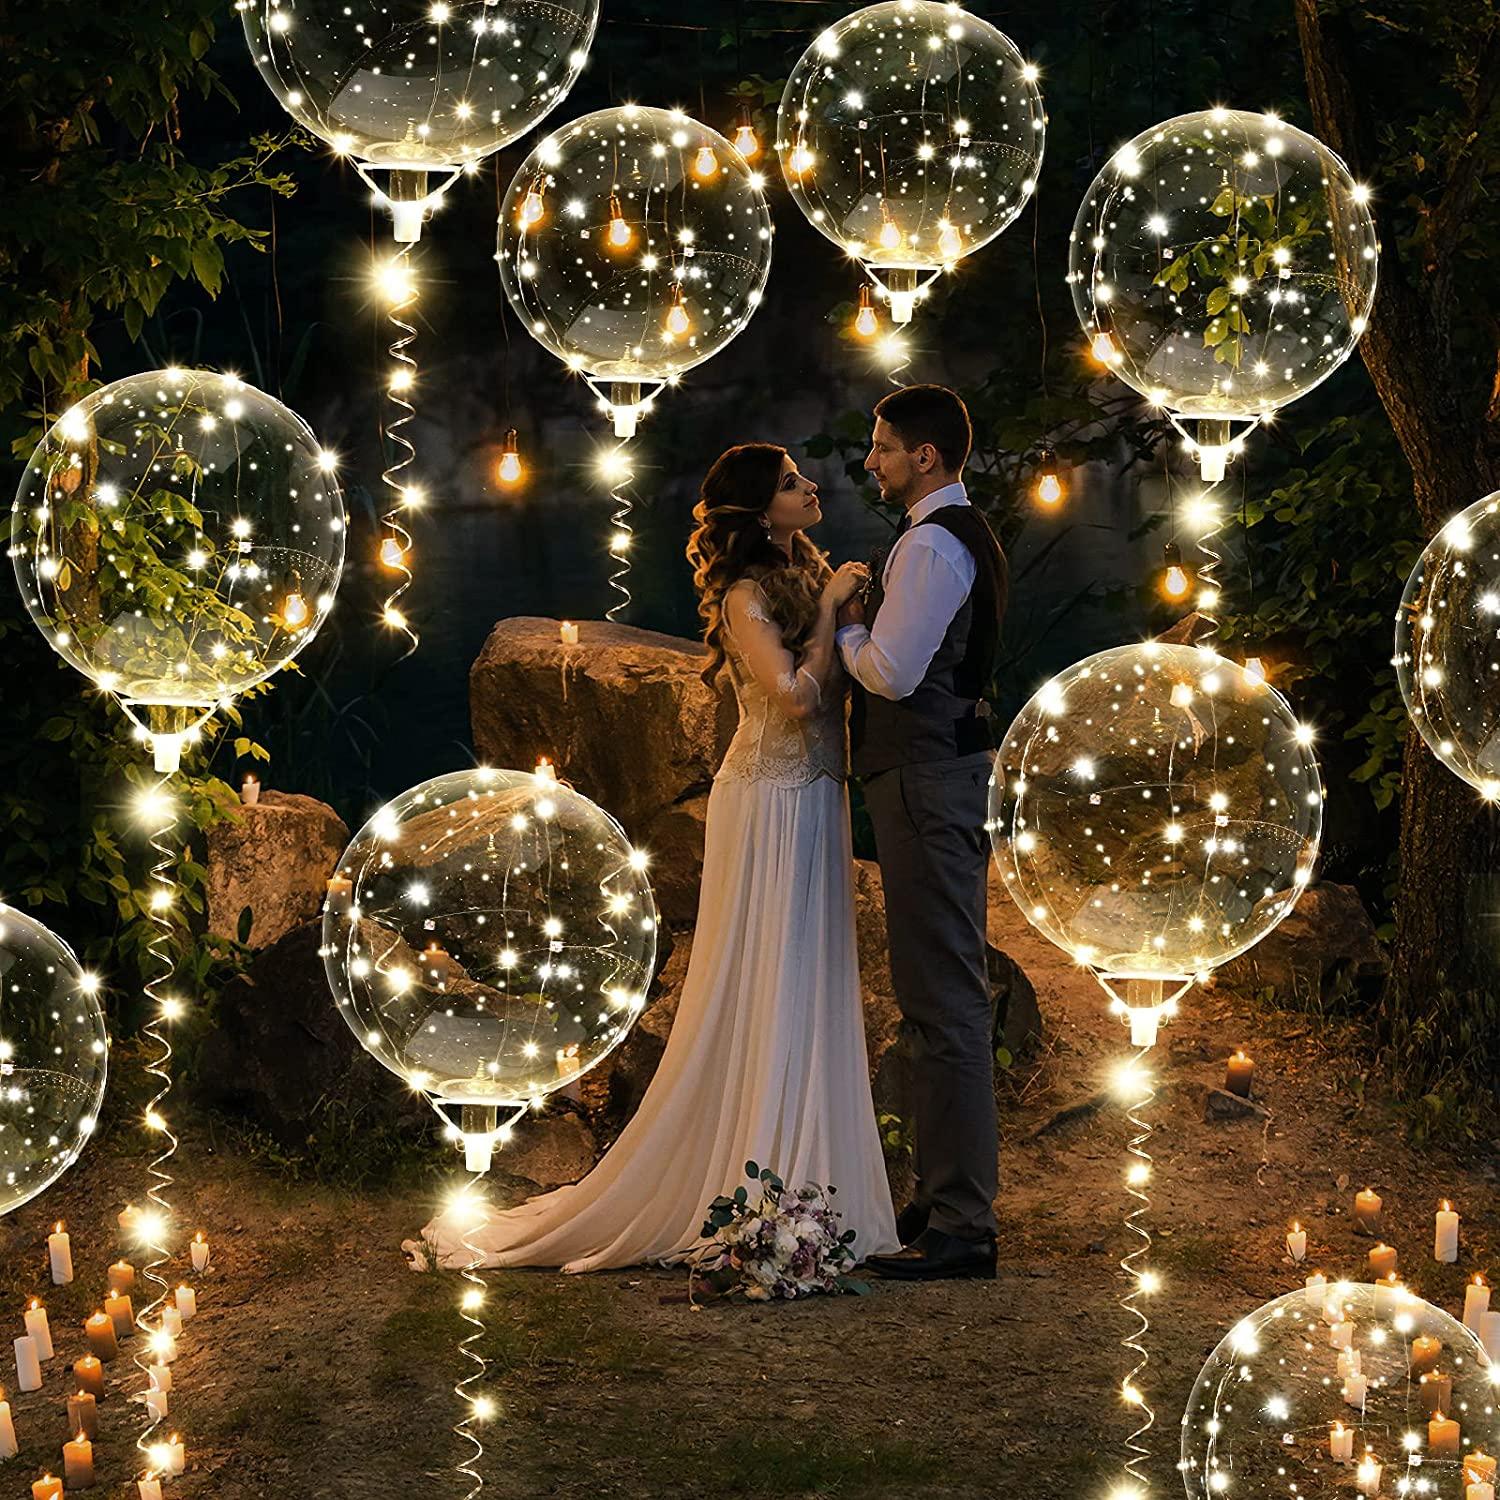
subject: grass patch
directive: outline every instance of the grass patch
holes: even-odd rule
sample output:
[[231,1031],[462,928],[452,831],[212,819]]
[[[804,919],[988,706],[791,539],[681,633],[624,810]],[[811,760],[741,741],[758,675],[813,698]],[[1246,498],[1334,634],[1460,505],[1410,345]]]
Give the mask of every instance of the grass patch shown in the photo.
[[311,1382],[288,1374],[277,1374],[241,1389],[239,1400],[210,1408],[202,1424],[209,1436],[278,1455],[285,1451],[287,1440],[310,1435],[323,1424],[326,1390],[316,1390]]
[[1200,1274],[1226,1271],[1232,1258],[1228,1242],[1202,1236],[1173,1234],[1169,1235],[1158,1234],[1154,1239],[1153,1256],[1157,1265],[1168,1264],[1183,1272]]
[[544,1369],[570,1368],[583,1375],[598,1376],[643,1372],[661,1359],[661,1351],[650,1338],[623,1320],[631,1312],[615,1285],[588,1278],[524,1273],[501,1273],[491,1278],[487,1300],[489,1331],[482,1347],[486,1357],[494,1361],[496,1378]]

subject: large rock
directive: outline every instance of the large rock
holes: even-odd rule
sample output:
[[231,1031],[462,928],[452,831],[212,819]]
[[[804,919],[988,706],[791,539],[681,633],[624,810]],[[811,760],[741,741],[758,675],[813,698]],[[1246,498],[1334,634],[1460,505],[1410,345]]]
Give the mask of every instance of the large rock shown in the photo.
[[596,1142],[588,1124],[575,1113],[555,1112],[541,1115],[527,1115],[516,1124],[512,1138],[495,1155],[495,1165],[507,1173],[546,1189],[577,1182],[593,1167],[596,1159]]
[[241,937],[241,915],[248,910],[248,943],[262,949],[320,912],[329,878],[349,841],[349,831],[331,807],[309,796],[267,790],[256,805],[242,806],[235,820],[211,826],[207,836],[207,916],[209,932],[226,937]]
[[580,621],[580,645],[567,648],[560,643],[557,620],[520,616],[497,623],[470,671],[470,702],[474,747],[482,763],[529,770],[542,755],[550,758],[565,779],[612,814],[634,841],[655,855],[653,876],[662,913],[670,921],[691,920],[695,913],[702,858],[703,804],[735,724],[736,708],[726,679],[711,690],[700,678],[709,656],[702,643],[606,622]]

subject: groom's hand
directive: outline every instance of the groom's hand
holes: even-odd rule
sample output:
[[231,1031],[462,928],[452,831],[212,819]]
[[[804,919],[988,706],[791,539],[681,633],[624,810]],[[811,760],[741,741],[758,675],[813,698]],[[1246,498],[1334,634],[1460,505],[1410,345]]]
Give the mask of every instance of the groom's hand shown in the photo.
[[859,596],[855,596],[842,605],[837,612],[837,627],[841,629],[849,625],[859,624],[863,625],[866,620],[865,608],[862,600]]

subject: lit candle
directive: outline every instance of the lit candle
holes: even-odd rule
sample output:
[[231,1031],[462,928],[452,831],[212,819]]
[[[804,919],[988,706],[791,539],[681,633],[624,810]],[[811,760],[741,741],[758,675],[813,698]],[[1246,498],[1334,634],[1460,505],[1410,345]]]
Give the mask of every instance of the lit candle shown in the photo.
[[1338,1349],[1348,1349],[1352,1347],[1353,1323],[1347,1320],[1330,1326],[1329,1332],[1329,1342],[1332,1347]]
[[1362,1357],[1359,1351],[1351,1348],[1339,1353],[1337,1364],[1337,1373],[1342,1380],[1352,1374],[1362,1373]]
[[1307,1306],[1318,1308],[1322,1306],[1326,1297],[1327,1277],[1319,1270],[1305,1279],[1305,1302]]
[[1250,1097],[1254,1070],[1253,1060],[1240,1048],[1229,1058],[1227,1063],[1225,1089],[1246,1098]]
[[1357,1230],[1369,1234],[1378,1234],[1380,1226],[1382,1198],[1372,1190],[1367,1188],[1356,1195],[1354,1206]]
[[80,1391],[67,1399],[67,1408],[69,1429],[75,1432],[83,1432],[90,1440],[98,1437],[97,1399],[92,1393]]
[[66,1487],[70,1489],[93,1487],[94,1481],[92,1444],[85,1433],[80,1431],[74,1439],[63,1446],[64,1476]]
[[421,964],[425,976],[440,987],[445,986],[451,976],[453,964],[451,957],[443,947],[434,940],[421,953]]
[[258,804],[261,787],[260,779],[252,772],[247,772],[243,778],[241,789],[241,800],[244,805],[251,806]]
[[134,1317],[132,1301],[128,1295],[121,1293],[106,1296],[104,1307],[105,1314],[111,1319],[117,1338],[123,1338],[129,1336],[133,1329]]
[[1368,1497],[1377,1496],[1380,1490],[1383,1471],[1383,1467],[1374,1457],[1372,1453],[1367,1450],[1356,1471],[1356,1484],[1362,1494]]
[[150,1387],[145,1393],[145,1400],[149,1421],[153,1423],[164,1421],[168,1414],[169,1397],[167,1392],[155,1387]]
[[1458,1256],[1459,1226],[1459,1215],[1451,1209],[1451,1204],[1445,1200],[1436,1215],[1434,1251],[1435,1260],[1441,1263],[1455,1263]]
[[1341,1462],[1352,1461],[1354,1434],[1353,1429],[1345,1427],[1342,1422],[1336,1420],[1332,1425],[1329,1438],[1330,1457]]
[[1478,1335],[1485,1352],[1492,1362],[1500,1362],[1500,1311],[1486,1311],[1481,1315]]
[[134,1289],[136,1278],[135,1269],[131,1263],[122,1259],[109,1267],[107,1272],[110,1291],[117,1293],[129,1293]]
[[165,1446],[167,1450],[167,1462],[163,1469],[167,1477],[179,1477],[185,1470],[185,1447],[179,1435],[174,1433]]
[[55,1354],[47,1312],[38,1299],[33,1299],[24,1316],[26,1334],[32,1338],[36,1344],[38,1355],[41,1360],[51,1360]]
[[353,883],[350,878],[341,874],[336,874],[327,881],[327,893],[330,898],[337,896],[346,897],[352,895]]
[[105,1363],[117,1358],[119,1352],[114,1321],[102,1311],[98,1311],[85,1322],[84,1326],[91,1353]]
[[41,1389],[42,1379],[39,1352],[34,1338],[27,1335],[14,1339],[14,1346],[18,1386],[23,1393]]
[[101,1399],[105,1396],[105,1387],[101,1360],[92,1355],[87,1355],[75,1361],[73,1368],[74,1376],[78,1388],[89,1392]]
[[1417,1375],[1435,1368],[1441,1355],[1443,1345],[1439,1339],[1429,1336],[1419,1336],[1412,1341],[1410,1349],[1410,1365],[1412,1374]]
[[1329,1295],[1322,1306],[1322,1317],[1325,1322],[1332,1326],[1346,1321],[1346,1305],[1336,1290]]
[[1346,1404],[1362,1411],[1365,1405],[1368,1381],[1362,1373],[1354,1372],[1346,1376],[1343,1387],[1343,1398]]
[[1497,1463],[1496,1459],[1485,1454],[1480,1449],[1466,1454],[1463,1461],[1464,1477],[1467,1483],[1486,1482],[1493,1484],[1496,1474]]
[[1465,1500],[1495,1500],[1495,1490],[1493,1485],[1484,1481],[1475,1481],[1466,1485],[1465,1492]]
[[73,1271],[70,1238],[62,1222],[58,1222],[48,1238],[48,1250],[52,1283],[59,1285],[69,1284],[73,1279]]
[[565,1078],[571,1077],[579,1072],[581,1068],[581,1062],[578,1045],[574,1043],[565,1049],[556,1049],[556,1064],[558,1077]]
[[162,1329],[174,1339],[181,1336],[183,1328],[183,1317],[175,1305],[162,1308],[160,1315]]
[[176,1288],[175,1295],[176,1308],[180,1316],[185,1320],[195,1316],[197,1310],[195,1289],[186,1285],[181,1285]]
[[32,1488],[32,1500],[63,1500],[63,1481],[49,1474],[33,1483]]
[[1368,1262],[1372,1277],[1394,1276],[1396,1270],[1397,1260],[1397,1249],[1382,1242],[1368,1252]]
[[118,1216],[118,1224],[122,1234],[134,1236],[140,1214],[140,1210],[134,1205],[127,1205]]
[[[0,1461],[17,1456],[19,1449],[9,1401],[0,1398]],[[0,1392],[2,1398],[4,1392]]]
[[1375,1281],[1376,1292],[1375,1304],[1377,1315],[1388,1314],[1393,1311],[1399,1297],[1404,1291],[1399,1278],[1394,1272]]
[[207,1269],[210,1259],[210,1247],[203,1232],[199,1230],[190,1246],[191,1262],[193,1271],[200,1274]]
[[1420,1378],[1420,1399],[1423,1409],[1430,1414],[1446,1414],[1452,1410],[1452,1378],[1445,1373],[1434,1370],[1423,1374]]
[[577,646],[579,642],[579,628],[576,623],[569,621],[561,621],[559,629],[561,643],[566,646]]
[[1480,1331],[1480,1320],[1483,1314],[1489,1310],[1491,1291],[1481,1275],[1476,1274],[1472,1283],[1465,1288],[1463,1319],[1464,1325],[1477,1335]]
[[158,1362],[150,1365],[148,1369],[149,1384],[152,1388],[167,1392],[172,1390],[173,1382],[171,1369],[169,1365]]
[[149,1472],[138,1481],[138,1500],[163,1500],[163,1494],[161,1484],[153,1473]]
[[1294,1221],[1292,1228],[1287,1234],[1286,1241],[1288,1251],[1294,1263],[1300,1264],[1306,1258],[1307,1244],[1307,1233],[1301,1227],[1299,1222]]
[[1460,1447],[1460,1429],[1458,1421],[1440,1413],[1432,1417],[1428,1425],[1428,1452],[1434,1456],[1458,1456]]

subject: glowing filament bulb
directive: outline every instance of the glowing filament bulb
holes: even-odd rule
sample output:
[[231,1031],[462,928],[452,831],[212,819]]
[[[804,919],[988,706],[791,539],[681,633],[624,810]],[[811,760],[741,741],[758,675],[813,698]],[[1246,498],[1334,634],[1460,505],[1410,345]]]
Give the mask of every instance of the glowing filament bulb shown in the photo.
[[1184,598],[1191,588],[1192,581],[1187,570],[1183,566],[1179,548],[1175,542],[1168,542],[1164,550],[1165,570],[1162,579],[1161,589],[1163,594],[1169,601],[1176,602]]
[[704,180],[709,180],[716,176],[719,170],[719,163],[716,155],[710,145],[704,144],[698,150],[695,156],[693,169],[696,176]]
[[681,285],[677,284],[674,288],[673,300],[665,321],[665,328],[670,336],[680,337],[690,332],[691,322],[683,300]]
[[1063,488],[1055,454],[1050,448],[1044,448],[1040,454],[1037,472],[1038,476],[1035,493],[1039,503],[1049,506],[1057,504],[1063,497]]
[[382,540],[379,551],[379,560],[382,565],[391,569],[402,569],[405,565],[405,552],[399,540],[393,536],[387,536]]
[[546,213],[543,199],[541,180],[537,179],[523,198],[518,215],[519,222],[522,228],[531,228],[540,222]]
[[963,241],[961,233],[956,226],[950,223],[945,223],[938,234],[938,249],[947,261],[957,259],[963,252]]
[[629,247],[633,239],[633,232],[624,217],[618,197],[612,194],[610,198],[610,220],[606,236],[606,245],[612,250],[623,250]]
[[286,597],[282,611],[283,622],[289,629],[298,629],[307,623],[310,616],[308,604],[300,592],[294,591]]
[[883,221],[878,237],[880,248],[887,250],[895,250],[900,248],[902,243],[902,236],[899,228],[890,216],[888,207],[882,202]]
[[519,482],[523,473],[518,447],[518,435],[515,428],[508,430],[505,436],[498,472],[499,478],[503,483],[512,484]]
[[871,295],[871,289],[867,284],[860,288],[858,309],[854,324],[854,330],[860,337],[870,337],[877,332],[878,322]]
[[754,158],[761,150],[759,139],[748,116],[748,111],[744,111],[733,137],[733,145],[740,155],[747,160]]
[[1111,365],[1118,362],[1121,357],[1109,332],[1100,331],[1093,336],[1090,349],[1093,359],[1100,364]]

